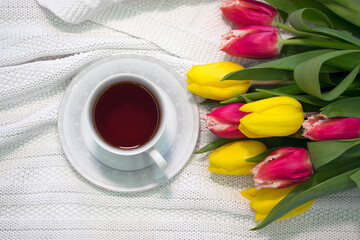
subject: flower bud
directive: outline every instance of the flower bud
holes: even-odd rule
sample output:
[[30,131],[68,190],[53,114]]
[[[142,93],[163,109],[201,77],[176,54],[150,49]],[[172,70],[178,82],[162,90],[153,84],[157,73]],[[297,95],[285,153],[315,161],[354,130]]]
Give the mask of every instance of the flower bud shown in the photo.
[[[252,208],[256,211],[255,216],[255,221],[259,221],[264,220],[271,210],[290,192],[297,186],[295,185],[284,188],[278,189],[273,189],[265,188],[259,189],[253,188],[247,189],[241,192],[241,195],[250,200],[250,204]],[[293,217],[302,213],[309,209],[315,200],[311,200],[286,214],[278,220],[280,220],[288,218]]]
[[245,140],[243,141],[238,141],[229,143],[222,146],[217,149],[208,156],[210,166],[208,170],[214,173],[220,174],[237,175],[247,175],[251,174],[250,169],[254,168],[258,164],[255,162],[247,162],[246,160],[250,158],[254,157],[266,151],[267,150],[266,146],[262,143],[258,141],[252,140]]
[[224,0],[222,4],[221,10],[225,17],[229,19],[232,22],[242,27],[254,25],[272,26],[276,26],[276,25],[279,20],[278,12],[277,9],[270,5],[262,2],[251,0]]
[[290,97],[283,96],[279,97],[274,97],[248,103],[240,107],[240,111],[246,112],[250,113],[240,119],[239,130],[250,138],[259,138],[277,136],[287,136],[296,133],[300,128],[304,120],[304,116],[301,104],[295,99]]
[[243,81],[231,80],[221,81],[226,75],[232,72],[237,71],[244,69],[244,67],[238,64],[231,62],[218,62],[216,63],[207,64],[203,65],[194,65],[191,70],[187,72],[187,81],[189,85],[186,88],[193,93],[208,99],[221,100],[225,100],[236,96],[236,94],[241,94],[246,93],[250,85],[250,81]]
[[255,185],[258,189],[263,188],[282,188],[305,181],[311,177],[313,173],[312,164],[310,160],[309,155],[306,149],[301,148],[289,147],[285,147],[275,151],[269,155],[262,161],[253,169],[251,170],[254,174]]
[[238,109],[245,103],[233,103],[231,104],[216,108],[211,112],[206,114],[206,128],[213,132],[217,136],[225,138],[244,138],[245,136],[239,129],[238,127],[240,123],[240,119],[248,113],[243,112]]
[[327,140],[344,139],[351,139],[360,137],[360,118],[335,117],[329,118],[323,114],[317,114],[319,115],[314,115],[305,120],[303,124],[304,131],[302,135],[307,138],[317,141]]
[[237,28],[232,30],[227,34],[222,36],[221,45],[220,51],[221,50],[232,56],[248,58],[255,59],[267,59],[275,57],[279,54],[282,47],[283,43],[279,30],[277,28],[270,26],[260,26],[256,25],[254,26],[249,26],[242,28]]

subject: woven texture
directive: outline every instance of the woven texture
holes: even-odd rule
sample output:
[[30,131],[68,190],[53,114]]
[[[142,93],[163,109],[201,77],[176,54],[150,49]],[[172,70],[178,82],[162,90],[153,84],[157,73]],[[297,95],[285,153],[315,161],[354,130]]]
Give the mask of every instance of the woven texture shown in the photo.
[[[128,53],[149,55],[167,63],[182,76],[195,64],[227,60],[236,61],[248,66],[255,63],[249,60],[231,58],[218,51],[220,35],[230,30],[232,26],[221,15],[219,9],[220,1],[210,0],[181,0],[177,1],[157,0],[108,1],[24,0],[1,0],[0,5],[0,213],[0,239],[305,239],[360,239],[360,206],[360,192],[355,190],[316,200],[311,209],[302,215],[275,223],[260,231],[248,231],[256,225],[248,200],[240,196],[239,191],[254,186],[250,176],[227,176],[211,174],[208,170],[207,154],[193,156],[179,174],[163,186],[142,193],[126,194],[107,191],[95,186],[77,174],[69,164],[62,150],[57,129],[58,108],[63,95],[74,74],[93,61],[109,55]],[[215,139],[202,125],[196,150]],[[200,116],[204,116],[211,106],[199,106]]]

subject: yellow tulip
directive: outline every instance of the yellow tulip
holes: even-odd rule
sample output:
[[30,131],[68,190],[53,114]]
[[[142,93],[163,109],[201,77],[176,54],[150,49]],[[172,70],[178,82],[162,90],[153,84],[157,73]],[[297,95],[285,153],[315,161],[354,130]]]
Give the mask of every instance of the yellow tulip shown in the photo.
[[[274,206],[284,198],[288,193],[294,189],[298,185],[293,185],[291,186],[277,189],[267,188],[256,189],[255,187],[242,191],[241,195],[250,200],[250,204],[252,208],[256,211],[255,216],[255,221],[259,221],[264,220]],[[280,220],[288,218],[293,217],[302,213],[309,209],[313,205],[314,199],[302,205],[286,214],[282,217],[277,220]]]
[[246,93],[250,85],[250,81],[241,81],[231,80],[221,81],[223,77],[232,72],[244,69],[244,67],[238,64],[231,62],[219,62],[215,63],[201,65],[194,65],[191,70],[187,72],[187,80],[188,84],[187,89],[193,93],[208,99],[221,100],[225,100],[236,96],[236,94],[241,94]]
[[277,136],[287,136],[296,133],[300,128],[304,120],[304,116],[302,106],[296,99],[290,97],[283,96],[277,97],[269,98],[245,104],[238,110],[251,113],[240,119],[239,130],[250,138],[257,138]]
[[243,141],[238,141],[229,143],[224,145],[217,149],[208,156],[210,166],[208,170],[214,173],[220,174],[237,175],[246,175],[253,174],[249,171],[252,169],[258,164],[254,162],[248,162],[244,160],[251,158],[260,154],[267,150],[266,146],[262,143],[258,141],[252,140],[245,140]]

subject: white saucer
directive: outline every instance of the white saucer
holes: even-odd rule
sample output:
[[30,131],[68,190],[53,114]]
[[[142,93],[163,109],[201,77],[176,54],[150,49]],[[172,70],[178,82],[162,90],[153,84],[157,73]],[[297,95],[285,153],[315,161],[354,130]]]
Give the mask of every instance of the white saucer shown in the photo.
[[[157,59],[148,56],[123,54],[107,57],[91,64],[76,75],[73,79],[64,96],[60,107],[58,123],[59,134],[63,149],[69,161],[76,171],[85,178],[94,184],[109,190],[121,192],[136,192],[148,190],[168,181],[178,173],[183,167],[191,156],[196,144],[199,130],[199,119],[197,107],[192,95],[185,88],[185,80],[170,67]],[[86,146],[81,131],[81,117],[87,98],[96,85],[104,79],[119,73],[130,73],[142,76],[152,81],[166,93],[175,111],[176,119],[172,121],[172,125],[175,121],[175,126],[167,126],[166,131],[168,138],[168,145],[163,148],[162,153],[168,163],[168,167],[164,170],[159,169],[155,164],[143,169],[135,171],[122,171],[111,168],[103,164],[92,155]]]

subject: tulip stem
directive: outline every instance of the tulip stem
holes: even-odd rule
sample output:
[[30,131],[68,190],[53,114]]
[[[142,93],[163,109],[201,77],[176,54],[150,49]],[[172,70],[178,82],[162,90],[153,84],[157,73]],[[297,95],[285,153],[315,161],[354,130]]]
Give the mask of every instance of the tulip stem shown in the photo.
[[338,42],[330,41],[315,40],[305,39],[287,39],[289,40],[284,40],[283,43],[285,45],[307,45],[321,47],[325,48],[344,49],[360,49],[360,47],[349,43]]
[[292,27],[282,23],[278,22],[277,25],[277,27],[294,34],[298,35],[307,36],[318,37],[327,38],[327,37],[316,34],[305,32],[299,31]]

